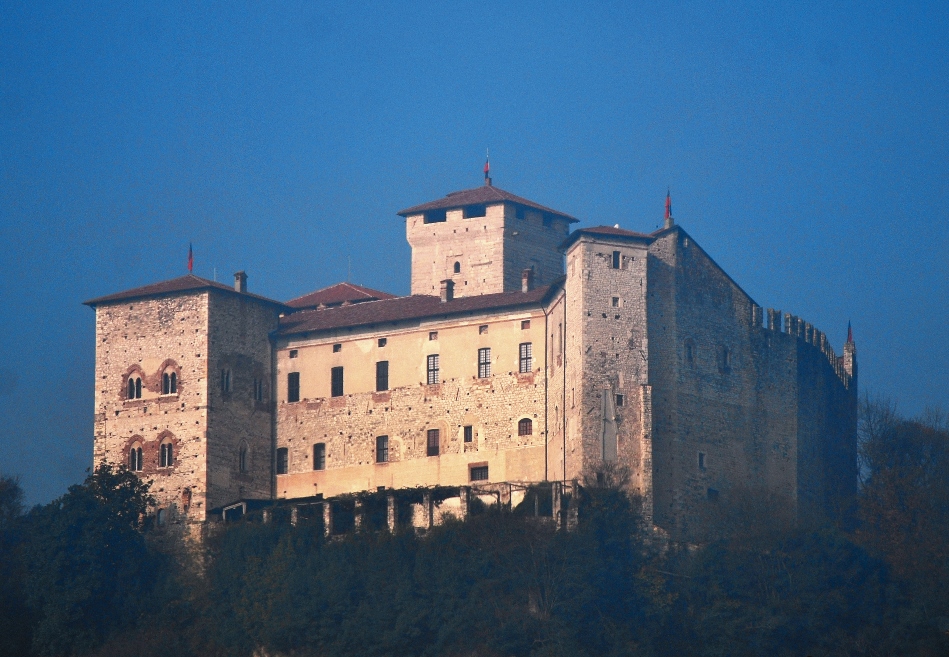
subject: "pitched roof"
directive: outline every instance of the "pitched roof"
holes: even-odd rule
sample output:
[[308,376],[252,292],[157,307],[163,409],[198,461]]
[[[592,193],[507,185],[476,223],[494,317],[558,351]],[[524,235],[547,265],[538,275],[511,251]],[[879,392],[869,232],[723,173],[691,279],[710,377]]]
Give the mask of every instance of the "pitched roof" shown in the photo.
[[295,309],[315,308],[320,305],[328,306],[339,305],[346,302],[356,303],[375,300],[395,298],[395,295],[346,282],[341,282],[304,295],[289,301],[285,304]]
[[259,295],[238,292],[232,287],[224,284],[199,277],[192,274],[184,276],[100,297],[83,302],[86,305],[94,307],[98,305],[135,299],[168,295],[178,293],[211,289],[252,298],[261,301],[280,306],[286,305]]
[[614,226],[596,226],[587,228],[579,228],[571,233],[559,247],[562,251],[572,244],[583,235],[603,236],[628,240],[652,242],[657,233],[650,234],[646,234],[619,228]]
[[397,214],[404,217],[410,215],[420,214],[431,210],[452,209],[475,204],[486,204],[506,201],[544,212],[553,214],[566,219],[572,223],[579,220],[567,214],[533,202],[491,185],[484,185],[479,187],[450,193],[446,197],[399,211]]
[[422,319],[529,306],[536,307],[543,303],[550,293],[560,287],[561,279],[551,285],[536,288],[528,292],[509,292],[458,298],[443,303],[439,296],[415,295],[386,299],[324,309],[304,310],[282,317],[277,333],[282,336],[333,329],[416,319]]

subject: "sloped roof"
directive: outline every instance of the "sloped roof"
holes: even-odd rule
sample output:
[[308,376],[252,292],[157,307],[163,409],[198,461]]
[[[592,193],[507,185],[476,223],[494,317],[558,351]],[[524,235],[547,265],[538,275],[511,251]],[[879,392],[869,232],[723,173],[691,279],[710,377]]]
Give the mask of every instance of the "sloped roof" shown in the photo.
[[523,306],[538,306],[545,301],[549,293],[560,287],[561,279],[551,285],[539,287],[527,292],[509,292],[458,298],[443,303],[439,296],[415,295],[386,299],[324,309],[304,310],[282,317],[277,333],[282,336],[341,328],[400,321],[515,308]]
[[315,308],[321,304],[326,306],[339,305],[346,302],[352,303],[395,298],[395,295],[346,282],[341,282],[304,295],[289,301],[285,304],[295,309]]
[[104,304],[135,299],[168,295],[177,293],[210,289],[236,294],[279,306],[286,305],[279,302],[259,295],[238,292],[231,286],[199,277],[192,274],[100,297],[83,302],[86,305],[93,307]]
[[597,226],[586,228],[579,228],[571,233],[559,247],[561,249],[565,249],[572,244],[583,235],[601,236],[639,241],[645,241],[650,242],[654,240],[657,233],[650,234],[646,234],[628,230],[612,226]]
[[430,210],[453,209],[469,205],[497,203],[506,201],[544,212],[553,214],[566,219],[571,223],[580,221],[567,214],[533,202],[491,185],[484,185],[479,187],[450,193],[446,197],[399,211],[397,214],[404,217],[423,213]]

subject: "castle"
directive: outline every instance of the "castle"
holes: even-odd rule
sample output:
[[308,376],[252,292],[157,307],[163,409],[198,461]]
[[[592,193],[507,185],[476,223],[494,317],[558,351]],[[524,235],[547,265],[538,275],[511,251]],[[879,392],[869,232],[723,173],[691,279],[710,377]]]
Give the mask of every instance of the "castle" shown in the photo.
[[587,468],[603,461],[628,465],[648,519],[674,536],[694,537],[712,509],[737,488],[765,489],[788,500],[797,512],[819,512],[839,505],[856,492],[857,354],[851,334],[838,357],[822,332],[797,317],[757,305],[672,218],[668,203],[664,228],[645,234],[610,225],[570,230],[575,218],[494,187],[486,176],[485,185],[400,211],[412,250],[411,295],[401,297],[343,282],[284,303],[249,293],[245,273],[236,273],[233,287],[190,275],[87,301],[96,314],[94,463],[124,464],[152,483],[160,521],[200,524],[241,500],[315,500],[364,491],[433,487],[483,487],[573,481]]

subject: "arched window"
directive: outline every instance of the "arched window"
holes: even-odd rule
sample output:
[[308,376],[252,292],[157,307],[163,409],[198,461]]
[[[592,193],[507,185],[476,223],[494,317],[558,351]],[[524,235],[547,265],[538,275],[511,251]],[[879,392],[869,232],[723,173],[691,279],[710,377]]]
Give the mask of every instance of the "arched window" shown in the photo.
[[139,472],[143,470],[142,449],[141,444],[137,442],[132,445],[129,454],[129,470],[135,472]]
[[457,274],[458,273],[460,273],[461,269],[461,267],[460,262],[456,261],[454,264],[453,268],[453,272]]
[[528,418],[522,418],[518,423],[518,436],[527,436],[532,435],[533,431],[532,426],[532,420]]
[[173,463],[173,442],[167,438],[160,444],[159,467],[163,468],[172,467]]
[[248,473],[248,448],[246,444],[242,443],[239,448],[238,461],[238,468],[240,473]]
[[166,513],[165,509],[158,509],[156,518],[158,526],[164,525],[166,521]]
[[166,395],[171,394],[177,394],[177,375],[175,371],[171,370],[166,370],[162,376],[162,394]]
[[126,391],[127,399],[139,399],[142,395],[142,379],[137,373],[129,376]]

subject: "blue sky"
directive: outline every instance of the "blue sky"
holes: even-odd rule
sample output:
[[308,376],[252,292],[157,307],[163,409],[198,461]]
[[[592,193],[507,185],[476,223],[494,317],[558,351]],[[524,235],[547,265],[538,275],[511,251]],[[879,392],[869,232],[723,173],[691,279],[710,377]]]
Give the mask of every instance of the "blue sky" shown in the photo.
[[495,185],[581,218],[583,225],[616,224],[643,232],[659,225],[668,186],[677,220],[759,304],[798,314],[826,332],[839,353],[851,319],[859,349],[861,389],[891,397],[907,415],[934,404],[948,409],[949,301],[949,4],[941,3],[703,3],[602,5],[553,3],[259,3],[1,3],[0,7],[0,330],[5,335],[0,362],[0,473],[19,475],[31,503],[48,501],[82,478],[91,461],[95,316],[82,300],[183,274],[189,242],[193,242],[197,275],[228,281],[235,270],[247,270],[251,291],[284,300],[344,279],[395,293],[409,292],[409,250],[397,210],[480,184],[485,148],[490,148]]

